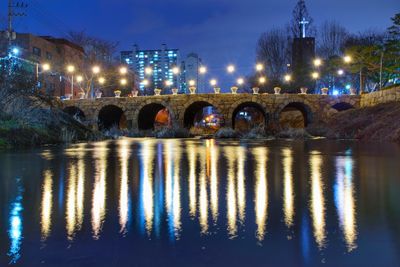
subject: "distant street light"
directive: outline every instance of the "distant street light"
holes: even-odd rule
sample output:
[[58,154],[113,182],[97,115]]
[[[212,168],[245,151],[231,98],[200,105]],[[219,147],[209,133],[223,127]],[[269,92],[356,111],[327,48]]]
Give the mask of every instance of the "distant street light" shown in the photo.
[[72,100],[74,97],[74,77],[73,73],[75,72],[75,66],[71,65],[68,65],[67,68],[67,72],[71,74],[71,90]]
[[98,81],[102,86],[104,84],[106,80],[104,79],[106,78],[100,77],[98,80]]
[[259,63],[257,64],[256,65],[256,70],[260,72],[260,70],[261,72],[264,68],[263,64]]
[[345,56],[343,59],[345,63],[351,63],[352,60],[351,56]]
[[146,67],[145,70],[145,74],[147,75],[151,75],[153,71],[152,68],[148,67]]
[[194,80],[190,80],[189,82],[189,86],[192,87],[193,87],[197,84],[196,83]]
[[207,68],[205,66],[201,66],[199,69],[200,74],[205,74],[207,72]]
[[314,80],[315,78],[315,80],[319,78],[320,76],[321,75],[317,72],[313,72],[311,75]]
[[265,84],[266,82],[266,77],[260,77],[259,80],[260,85],[261,84]]
[[230,73],[236,72],[235,71],[235,66],[233,65],[229,65],[227,68],[227,72]]
[[291,75],[287,74],[284,76],[285,83],[286,82],[290,82],[292,79]]
[[127,79],[124,78],[120,80],[120,84],[124,86],[127,84]]
[[322,65],[322,60],[318,58],[313,61],[315,62],[313,62],[315,67],[318,67]]
[[72,65],[68,65],[67,68],[67,72],[72,73],[76,72],[75,71],[75,67]]
[[178,67],[173,67],[172,69],[172,73],[175,75],[179,74],[180,70]]
[[166,80],[165,83],[166,86],[169,87],[173,85],[173,82],[169,80]]
[[81,83],[83,80],[83,76],[79,75],[78,74],[77,78],[76,78],[78,83]]
[[119,70],[120,74],[124,75],[127,74],[128,70],[127,67],[121,67]]
[[212,79],[211,81],[210,79],[210,85],[212,86],[216,86],[217,84],[217,80],[216,79]]
[[142,81],[142,85],[146,87],[149,85],[149,80],[145,79]]
[[100,67],[98,66],[94,66],[92,69],[93,74],[99,74],[100,72]]
[[50,67],[51,68],[49,64],[48,63],[44,63],[43,65],[42,63],[42,70],[45,71],[50,71]]
[[344,71],[345,70],[339,69],[337,72],[339,76],[340,76],[344,75]]
[[237,84],[240,86],[244,84],[244,79],[243,78],[239,78],[237,81]]

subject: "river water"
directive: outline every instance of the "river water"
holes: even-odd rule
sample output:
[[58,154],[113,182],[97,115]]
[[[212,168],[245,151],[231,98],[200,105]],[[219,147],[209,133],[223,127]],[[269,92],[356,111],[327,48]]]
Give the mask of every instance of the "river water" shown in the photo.
[[0,266],[156,266],[400,266],[400,147],[396,145],[338,141],[317,140],[304,142],[276,141],[253,142],[196,140],[120,139],[122,140],[73,145],[66,148],[48,148],[37,150],[0,152]]

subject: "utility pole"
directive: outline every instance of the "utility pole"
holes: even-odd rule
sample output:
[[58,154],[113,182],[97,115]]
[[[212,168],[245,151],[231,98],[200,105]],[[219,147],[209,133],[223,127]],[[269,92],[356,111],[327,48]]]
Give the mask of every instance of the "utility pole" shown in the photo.
[[22,2],[17,2],[14,6],[13,0],[8,0],[8,27],[6,33],[6,37],[8,40],[8,49],[10,50],[12,46],[12,42],[16,39],[16,33],[13,28],[13,18],[16,17],[22,17],[27,15],[23,12],[14,12],[16,11],[14,10],[27,8],[27,4],[26,4]]

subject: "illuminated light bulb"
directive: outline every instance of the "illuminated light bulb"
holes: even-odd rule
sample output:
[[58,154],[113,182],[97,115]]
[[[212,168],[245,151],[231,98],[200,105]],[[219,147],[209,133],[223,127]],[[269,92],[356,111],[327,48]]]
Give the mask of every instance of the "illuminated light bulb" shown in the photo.
[[318,67],[322,65],[322,60],[318,58],[314,60],[314,64],[317,68]]
[[235,72],[235,66],[233,65],[229,65],[227,68],[228,73],[232,73]]
[[346,56],[343,58],[345,63],[350,63],[352,60],[353,59],[349,56]]
[[144,86],[148,86],[149,85],[149,81],[145,79],[145,80],[142,81],[142,83]]
[[168,80],[164,82],[166,83],[165,84],[167,87],[172,86],[173,82],[169,80]]
[[312,75],[313,80],[314,79],[318,79],[320,75],[319,74],[318,72],[313,72]]
[[266,82],[266,78],[264,77],[260,77],[259,80],[260,85],[261,84],[265,84]]
[[119,71],[121,73],[119,74],[125,75],[123,74],[127,74],[128,70],[126,67],[121,67]]
[[292,79],[291,75],[288,74],[284,76],[284,80],[287,82],[291,81]]
[[146,67],[148,68],[145,68],[145,74],[150,75],[151,75],[153,71],[150,67]]
[[337,72],[339,76],[342,76],[344,74],[344,70],[340,69],[341,70],[337,70],[339,71]]
[[201,66],[199,69],[200,74],[205,74],[207,72],[207,68],[205,66]]
[[172,69],[172,73],[176,75],[179,74],[180,71],[178,67],[173,67]]
[[100,71],[100,67],[99,66],[95,66],[92,68],[92,71],[94,74],[98,74]]
[[256,65],[256,70],[258,71],[262,71],[264,68],[263,64],[260,64],[260,63]]
[[83,76],[79,75],[78,75],[76,79],[77,79],[77,82],[82,82],[83,80]]
[[127,79],[121,79],[120,81],[121,85],[126,85],[127,83]]
[[42,65],[42,70],[45,71],[49,71],[50,69],[50,65],[47,63],[46,63]]
[[69,65],[68,67],[67,65],[67,70],[69,73],[73,73],[75,71],[75,67],[73,65]]
[[194,85],[195,87],[196,83],[194,80],[190,80],[189,82],[189,86],[193,87]]
[[104,79],[106,78],[100,77],[98,80],[100,84],[104,84],[106,80]]
[[216,86],[217,84],[217,80],[216,79],[212,79],[210,82],[211,87],[212,86]]
[[238,86],[239,85],[243,85],[244,83],[244,79],[243,78],[239,78],[237,81]]

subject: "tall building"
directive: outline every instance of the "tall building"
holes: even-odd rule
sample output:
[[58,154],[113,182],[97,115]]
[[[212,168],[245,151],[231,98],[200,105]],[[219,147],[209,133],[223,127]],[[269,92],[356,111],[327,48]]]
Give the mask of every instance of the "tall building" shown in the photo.
[[[129,51],[121,51],[121,62],[127,64],[131,70],[135,71],[139,79],[140,84],[139,88],[143,94],[152,94],[154,89],[159,88],[180,88],[180,80],[179,73],[174,73],[174,68],[179,68],[180,57],[178,49],[171,49],[167,47],[164,43],[160,49],[152,50],[143,50],[139,49],[138,45],[134,45],[133,50]],[[167,80],[170,84],[167,85]]]
[[199,93],[205,93],[205,87],[203,74],[202,76],[199,71],[201,66],[202,66],[202,60],[198,55],[194,53],[190,53],[182,63],[181,66],[181,91],[185,93],[189,91],[189,81],[193,80],[196,84],[198,94]]
[[[39,81],[38,82],[40,89],[48,94],[56,96],[63,96],[71,94],[71,83],[65,78],[69,76],[66,73],[66,66],[70,64],[75,66],[76,70],[82,70],[84,63],[84,49],[81,47],[65,39],[48,36],[38,36],[28,33],[17,33],[15,39],[12,44],[13,48],[18,49],[18,57],[24,59],[33,64],[41,64],[48,63],[51,67],[51,72],[49,73],[39,75]],[[0,39],[0,51],[7,51],[8,43],[6,39]],[[78,90],[74,90],[74,94],[76,97],[79,92]]]

